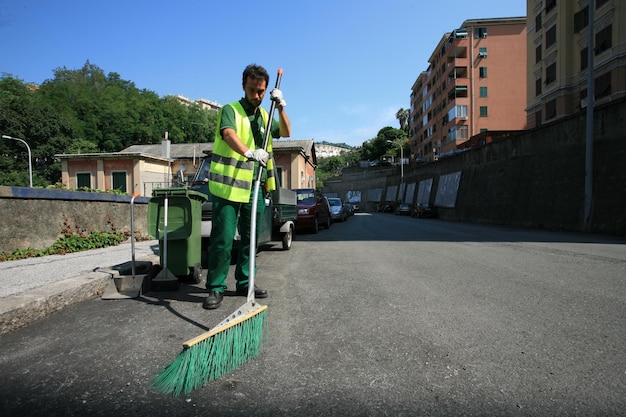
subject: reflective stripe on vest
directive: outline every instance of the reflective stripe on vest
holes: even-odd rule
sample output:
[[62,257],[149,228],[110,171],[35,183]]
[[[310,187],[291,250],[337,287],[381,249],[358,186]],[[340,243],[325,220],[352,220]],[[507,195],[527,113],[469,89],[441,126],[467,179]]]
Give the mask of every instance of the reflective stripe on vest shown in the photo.
[[[254,180],[254,163],[231,149],[229,145],[222,139],[220,132],[221,110],[220,110],[216,132],[209,178],[209,187],[212,194],[227,200],[237,202],[249,202],[250,194]],[[236,133],[245,145],[250,149],[256,149],[250,122],[245,111],[239,102],[231,103],[235,115]],[[267,177],[266,186],[267,190],[275,190],[274,169],[272,151],[272,142],[271,137],[266,150],[270,155],[267,166]],[[261,107],[260,109],[265,125],[268,126],[268,113]]]

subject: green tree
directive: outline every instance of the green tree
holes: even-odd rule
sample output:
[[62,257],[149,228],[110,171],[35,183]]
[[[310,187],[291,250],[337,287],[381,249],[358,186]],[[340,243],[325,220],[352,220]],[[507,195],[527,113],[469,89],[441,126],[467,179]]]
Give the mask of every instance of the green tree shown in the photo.
[[[45,81],[39,86],[28,84],[8,74],[0,75],[0,133],[23,139],[31,146],[33,161],[33,185],[46,186],[60,181],[60,163],[56,161],[54,154],[74,153],[116,152],[135,144],[146,144],[159,143],[167,130],[174,143],[208,142],[213,140],[217,121],[217,114],[198,105],[185,105],[172,96],[160,97],[152,91],[138,89],[133,82],[122,79],[119,74],[112,72],[106,74],[97,66],[87,61],[82,68],[75,70],[63,67],[53,70],[54,78]],[[19,141],[1,140],[0,145],[0,185],[28,185],[28,161],[27,150]]]
[[403,131],[408,133],[409,126],[408,122],[410,117],[410,110],[401,108],[396,112],[395,118],[398,119],[400,125],[400,129]]
[[375,138],[369,140],[364,143],[361,152],[364,159],[371,161],[377,161],[390,150],[398,146],[398,142],[404,144],[406,141],[406,133],[401,130],[388,126],[381,129]]

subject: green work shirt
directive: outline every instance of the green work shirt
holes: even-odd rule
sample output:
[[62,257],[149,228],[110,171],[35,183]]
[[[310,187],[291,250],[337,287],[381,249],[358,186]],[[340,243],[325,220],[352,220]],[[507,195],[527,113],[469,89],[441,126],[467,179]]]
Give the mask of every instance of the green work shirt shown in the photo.
[[[257,148],[262,148],[265,137],[265,128],[262,115],[259,110],[255,112],[255,108],[243,97],[239,102],[245,111],[249,119],[255,142]],[[235,118],[235,112],[231,105],[227,104],[222,109],[220,125],[220,129],[230,128],[236,131],[239,136],[240,132],[237,132]],[[274,138],[280,138],[280,126],[278,120],[272,120],[271,135]],[[266,176],[265,169],[262,174],[261,182],[265,184]],[[258,163],[255,163],[255,172],[258,172]]]

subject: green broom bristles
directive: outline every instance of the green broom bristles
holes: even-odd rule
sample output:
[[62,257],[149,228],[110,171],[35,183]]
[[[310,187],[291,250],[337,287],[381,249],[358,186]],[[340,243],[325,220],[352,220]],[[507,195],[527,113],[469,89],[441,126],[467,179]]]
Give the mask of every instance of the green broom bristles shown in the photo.
[[174,361],[152,380],[150,385],[157,390],[175,396],[186,394],[210,381],[214,380],[228,373],[257,356],[262,344],[263,330],[266,320],[266,310],[264,309],[252,316],[189,347],[184,348]]

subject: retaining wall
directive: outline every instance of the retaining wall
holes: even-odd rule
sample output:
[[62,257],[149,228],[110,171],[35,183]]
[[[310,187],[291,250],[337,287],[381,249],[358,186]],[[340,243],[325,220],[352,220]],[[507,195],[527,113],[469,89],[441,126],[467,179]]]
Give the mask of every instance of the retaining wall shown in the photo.
[[[584,113],[538,128],[522,132],[435,162],[419,166],[405,166],[404,182],[408,188],[415,183],[414,203],[420,181],[432,180],[432,186],[428,201],[436,206],[437,198],[443,191],[439,184],[441,177],[460,172],[460,179],[451,207],[441,206],[437,208],[442,219],[499,224],[528,227],[624,234],[626,230],[626,99],[615,103],[597,107],[594,116],[593,183],[591,221],[587,224],[584,218],[585,184],[585,117]],[[362,195],[362,207],[366,210],[374,210],[378,202],[367,194],[378,194],[383,187],[383,198],[387,190],[400,188],[400,167],[395,167],[393,172],[375,171],[380,168],[352,168],[344,170],[343,175],[326,181],[323,192],[336,193],[344,199],[349,191],[360,191]]]
[[[106,232],[121,231],[130,231],[131,196],[61,190],[54,190],[24,187],[12,187],[0,186],[0,213],[2,213],[2,226],[0,230],[0,252],[10,252],[16,249],[44,249],[50,246],[63,235],[63,230],[68,227],[75,231],[101,231]],[[147,235],[147,215],[148,197],[137,197],[134,202],[135,230],[143,235]]]

